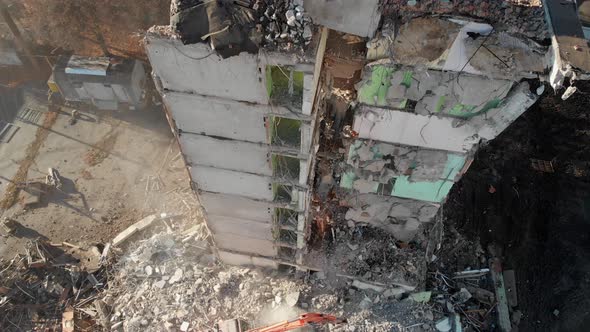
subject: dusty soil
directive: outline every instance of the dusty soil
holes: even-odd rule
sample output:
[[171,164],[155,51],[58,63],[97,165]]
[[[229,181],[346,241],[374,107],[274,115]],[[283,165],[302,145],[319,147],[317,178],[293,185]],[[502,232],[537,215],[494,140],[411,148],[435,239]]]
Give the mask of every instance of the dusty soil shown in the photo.
[[[451,268],[459,270],[469,266],[476,269],[481,262],[475,249],[486,250],[489,244],[496,244],[502,249],[505,269],[515,269],[519,304],[517,309],[525,314],[518,328],[522,331],[586,331],[590,328],[590,180],[588,167],[590,160],[590,116],[587,111],[590,104],[588,97],[589,84],[578,84],[582,92],[563,102],[550,91],[540,101],[487,146],[480,150],[475,161],[467,173],[454,188],[444,208],[447,234],[441,259]],[[531,168],[531,158],[552,161],[555,173],[542,173]]]
[[[175,164],[183,163],[163,113],[158,110],[146,110],[122,113],[84,112],[75,124],[70,124],[70,109],[62,109],[55,122],[42,142],[37,142],[39,148],[37,153],[18,162],[30,164],[25,174],[28,181],[43,181],[49,167],[57,169],[61,175],[62,187],[53,189],[41,197],[40,204],[25,208],[20,202],[1,212],[3,217],[9,217],[21,224],[14,236],[0,237],[0,257],[11,258],[22,249],[22,243],[27,239],[40,238],[53,242],[67,242],[85,244],[104,243],[110,240],[122,230],[143,217],[156,211],[174,213],[170,200],[176,200],[182,204],[177,195],[184,195],[190,183],[186,169]],[[13,141],[29,138],[16,136]],[[19,201],[24,195],[21,191]],[[13,178],[8,174],[4,178]]]
[[[145,52],[141,43],[145,30],[154,25],[169,24],[169,16],[170,0],[117,1],[105,0],[100,1],[90,0],[23,0],[21,1],[12,1],[11,14],[25,35],[38,45],[64,49],[85,56],[103,56],[105,48],[111,54],[127,57],[145,58]],[[11,38],[8,32],[0,29],[2,33]]]

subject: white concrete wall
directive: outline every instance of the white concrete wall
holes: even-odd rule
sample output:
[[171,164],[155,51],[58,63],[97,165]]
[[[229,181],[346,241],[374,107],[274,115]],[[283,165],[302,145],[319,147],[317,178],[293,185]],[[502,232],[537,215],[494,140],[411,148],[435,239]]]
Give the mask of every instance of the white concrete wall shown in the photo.
[[268,159],[268,146],[259,144],[239,141],[218,139],[206,136],[185,133],[180,136],[180,143],[189,163],[257,174],[269,176],[272,176],[272,170],[270,162]]
[[420,147],[457,152],[469,151],[479,140],[476,135],[477,130],[467,123],[458,127],[454,126],[455,119],[432,116],[426,116],[405,112],[383,109],[375,107],[362,106],[355,114],[354,123],[354,130],[358,132],[360,138]]
[[211,136],[216,136],[258,143],[267,143],[267,133],[264,121],[264,117],[266,113],[266,108],[262,106],[248,104],[227,100],[223,100],[189,94],[177,93],[166,93],[163,99],[166,105],[172,114],[178,128],[183,131]]
[[210,49],[209,45],[202,43],[187,45],[183,45],[180,40],[148,35],[146,43],[146,49],[153,68],[156,74],[161,80],[164,89],[175,91],[187,92],[236,100],[264,104],[268,104],[268,96],[264,82],[265,78],[264,68],[259,67],[258,55],[243,53],[238,56],[223,59]]
[[272,232],[272,225],[269,223],[247,220],[242,218],[236,218],[221,216],[214,216],[208,215],[208,225],[211,231],[215,234],[229,234],[237,236],[241,238],[248,238],[272,241],[274,240]]
[[190,170],[193,180],[196,182],[199,189],[212,192],[243,196],[255,199],[267,200],[272,201],[273,197],[271,183],[271,178],[258,175],[226,170],[203,166],[191,166]]
[[522,82],[515,86],[508,94],[499,107],[489,111],[484,115],[477,116],[465,121],[449,117],[439,116],[429,116],[369,106],[361,106],[355,115],[353,128],[358,132],[360,138],[447,151],[463,153],[469,151],[482,139],[490,140],[494,138],[529,108],[538,99],[538,95],[531,93],[528,82]]
[[219,250],[218,254],[220,258],[224,263],[232,265],[251,266],[257,266],[275,269],[279,268],[278,267],[278,263],[270,259],[240,254]]
[[305,10],[312,18],[314,23],[326,26],[331,29],[364,37],[372,37],[374,34],[380,22],[381,15],[378,9],[379,0],[304,0],[304,6]]
[[200,198],[208,216],[225,216],[237,218],[244,218],[248,220],[252,220],[270,223],[272,220],[272,206],[268,203],[245,198],[243,197],[202,192]]
[[223,233],[213,235],[218,248],[260,255],[268,257],[273,257],[277,255],[277,249],[272,241],[240,237],[235,235]]

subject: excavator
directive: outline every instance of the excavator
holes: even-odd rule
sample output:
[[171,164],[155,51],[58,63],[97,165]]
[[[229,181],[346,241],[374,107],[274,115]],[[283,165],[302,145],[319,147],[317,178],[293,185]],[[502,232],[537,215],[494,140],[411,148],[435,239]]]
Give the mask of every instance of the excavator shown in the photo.
[[269,326],[250,329],[248,329],[246,323],[238,319],[234,319],[223,321],[216,325],[214,330],[211,332],[285,332],[309,326],[316,326],[329,324],[333,324],[333,325],[346,323],[346,319],[341,319],[334,316],[320,313],[305,313],[294,319],[281,322]]

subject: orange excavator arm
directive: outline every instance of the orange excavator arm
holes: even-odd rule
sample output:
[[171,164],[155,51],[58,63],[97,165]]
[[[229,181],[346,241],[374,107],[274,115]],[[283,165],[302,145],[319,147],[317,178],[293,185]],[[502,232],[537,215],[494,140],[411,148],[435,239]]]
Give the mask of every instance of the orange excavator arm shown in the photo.
[[247,330],[246,332],[282,332],[289,331],[309,325],[316,324],[320,325],[327,324],[338,324],[345,323],[347,320],[340,319],[334,316],[318,313],[307,313],[301,315],[295,319],[282,322],[269,326]]

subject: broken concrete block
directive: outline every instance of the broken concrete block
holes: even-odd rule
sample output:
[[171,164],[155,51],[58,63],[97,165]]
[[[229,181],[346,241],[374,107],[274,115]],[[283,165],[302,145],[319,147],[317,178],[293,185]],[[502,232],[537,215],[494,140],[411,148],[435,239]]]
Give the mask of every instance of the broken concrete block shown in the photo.
[[116,246],[122,243],[138,231],[136,227],[132,225],[116,236],[113,240],[113,245]]
[[353,182],[353,188],[361,193],[372,193],[377,191],[378,183],[373,181],[369,181],[364,179],[359,179]]
[[130,226],[122,232],[120,233],[113,239],[112,244],[116,246],[122,243],[130,237],[139,231],[144,229],[151,225],[157,218],[154,214],[147,217]]
[[411,294],[409,297],[409,298],[416,302],[421,303],[426,303],[430,301],[432,293],[431,291],[424,291],[426,292],[422,292]]
[[472,298],[472,294],[465,288],[461,288],[459,292],[455,293],[452,297],[456,302],[461,304],[466,302],[470,299]]
[[118,331],[122,326],[124,322],[125,321],[120,321],[116,323],[111,326],[111,331]]
[[367,297],[365,297],[359,304],[359,308],[363,309],[364,310],[368,309],[373,305],[373,301]]
[[355,251],[359,249],[359,245],[357,244],[355,244],[347,243],[347,246],[353,251]]
[[62,315],[62,331],[67,332],[74,332],[75,330],[74,312],[73,309],[72,309],[65,311]]
[[370,289],[380,293],[384,291],[384,287],[368,283],[363,282],[358,280],[354,280],[352,284],[353,287],[364,290]]
[[396,218],[407,218],[412,216],[412,210],[409,208],[403,205],[393,205],[389,213],[389,216]]
[[315,278],[319,280],[323,280],[326,279],[326,276],[324,272],[323,271],[319,271],[314,274]]
[[149,215],[136,223],[132,226],[135,226],[136,227],[138,231],[142,230],[150,226],[157,218],[157,216],[155,215]]
[[171,284],[173,284],[180,281],[182,279],[184,271],[180,268],[178,268],[177,270],[176,268],[174,275],[170,278],[168,282]]
[[292,292],[286,295],[285,301],[288,306],[293,307],[296,305],[299,300],[300,294],[300,292],[296,291],[297,292]]
[[180,327],[180,330],[184,332],[188,331],[189,325],[189,323],[187,322],[183,322]]
[[390,298],[401,299],[402,295],[407,292],[404,288],[398,287],[400,288],[394,288],[385,290],[383,294],[384,297],[386,298]]
[[443,332],[447,332],[451,331],[452,325],[451,326],[451,321],[449,317],[445,317],[437,322],[435,326],[437,330],[438,331]]

